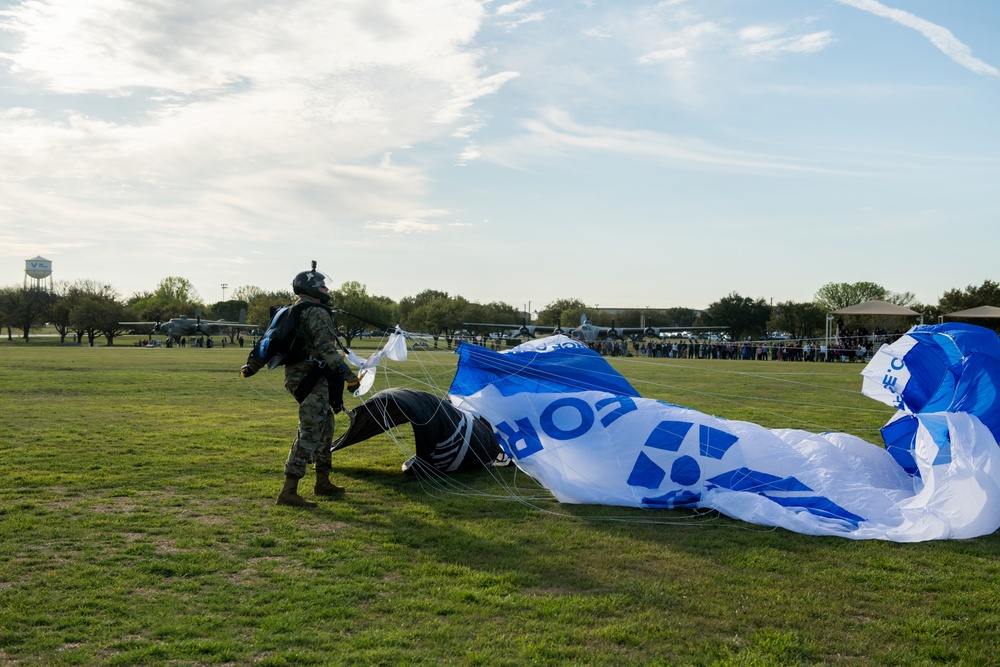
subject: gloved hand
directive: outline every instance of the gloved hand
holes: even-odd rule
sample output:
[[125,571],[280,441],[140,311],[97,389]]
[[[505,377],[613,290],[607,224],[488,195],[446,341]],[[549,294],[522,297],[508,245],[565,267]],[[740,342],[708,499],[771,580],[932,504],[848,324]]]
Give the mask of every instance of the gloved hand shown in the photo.
[[249,364],[242,366],[239,372],[241,377],[248,378],[255,374],[256,370],[252,368]]
[[352,394],[356,393],[360,387],[360,380],[357,376],[353,376],[346,381],[346,389]]

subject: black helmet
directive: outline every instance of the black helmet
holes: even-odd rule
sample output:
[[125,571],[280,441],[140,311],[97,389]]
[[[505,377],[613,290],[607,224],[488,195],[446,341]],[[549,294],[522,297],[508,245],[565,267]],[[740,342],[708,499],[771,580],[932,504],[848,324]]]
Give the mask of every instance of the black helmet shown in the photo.
[[294,294],[310,296],[317,299],[323,304],[327,304],[330,299],[329,293],[320,291],[320,288],[326,286],[326,279],[325,275],[315,270],[314,269],[297,274],[293,280],[292,285]]

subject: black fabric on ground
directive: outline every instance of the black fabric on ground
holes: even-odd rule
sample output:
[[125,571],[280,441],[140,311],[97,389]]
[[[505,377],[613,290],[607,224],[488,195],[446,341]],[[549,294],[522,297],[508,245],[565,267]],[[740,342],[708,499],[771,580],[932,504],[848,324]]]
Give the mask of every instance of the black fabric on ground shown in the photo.
[[430,393],[411,389],[394,388],[381,391],[348,413],[351,423],[350,428],[333,443],[333,451],[361,442],[395,427],[411,423],[416,446],[416,458],[440,471],[448,472],[491,465],[503,452],[490,424],[482,418],[475,417],[456,408],[447,400]]

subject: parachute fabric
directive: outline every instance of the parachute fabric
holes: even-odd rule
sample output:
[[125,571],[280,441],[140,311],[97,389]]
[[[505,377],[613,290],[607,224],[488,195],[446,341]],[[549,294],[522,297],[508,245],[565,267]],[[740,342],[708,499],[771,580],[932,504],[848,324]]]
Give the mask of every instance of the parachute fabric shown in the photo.
[[[715,509],[736,519],[817,535],[833,535],[855,539],[883,539],[901,542],[974,537],[1000,528],[1000,446],[978,415],[965,412],[931,412],[913,415],[912,459],[915,472],[907,472],[887,450],[848,434],[817,434],[787,429],[770,430],[755,424],[720,419],[665,402],[642,398],[605,360],[585,346],[564,336],[551,336],[499,353],[465,343],[458,348],[459,364],[449,392],[458,407],[478,413],[492,423],[502,446],[518,467],[549,489],[559,501],[653,508],[699,507]],[[924,404],[938,405],[924,373],[952,367],[927,357],[928,363],[909,368],[909,380],[927,399]]]
[[[894,343],[882,346],[862,372],[864,379],[862,391],[865,395],[897,408],[899,412],[881,431],[886,448],[910,474],[919,474],[912,456],[917,428],[917,415],[939,412],[957,413],[964,412],[976,416],[992,433],[994,440],[1000,440],[1000,340],[994,332],[977,326],[958,323],[914,327]],[[946,431],[938,429],[938,444],[945,446]]]
[[478,468],[490,465],[505,456],[489,424],[482,419],[458,409],[447,401],[427,392],[412,389],[390,388],[381,391],[347,413],[351,420],[350,428],[333,443],[331,450],[335,451],[368,439],[392,428],[411,423],[416,447],[416,459],[429,468],[444,472]]

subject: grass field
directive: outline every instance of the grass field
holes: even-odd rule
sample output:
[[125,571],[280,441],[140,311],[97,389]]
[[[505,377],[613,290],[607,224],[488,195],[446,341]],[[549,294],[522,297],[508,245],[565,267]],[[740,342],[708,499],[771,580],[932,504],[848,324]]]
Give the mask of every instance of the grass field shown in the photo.
[[[336,453],[334,479],[349,492],[310,511],[274,506],[295,424],[295,402],[283,392],[280,371],[244,380],[236,375],[247,351],[236,348],[149,350],[124,345],[92,348],[2,341],[0,354],[0,664],[35,665],[919,665],[1000,663],[1000,535],[971,540],[904,544],[812,537],[737,522],[715,514],[561,505],[512,468],[461,475],[449,489],[404,477],[398,469],[413,448],[409,427]],[[727,418],[814,431],[843,430],[875,442],[890,410],[859,395],[861,365],[663,360],[613,360],[641,393]],[[446,390],[454,371],[455,355],[431,351],[381,373],[391,385]]]

